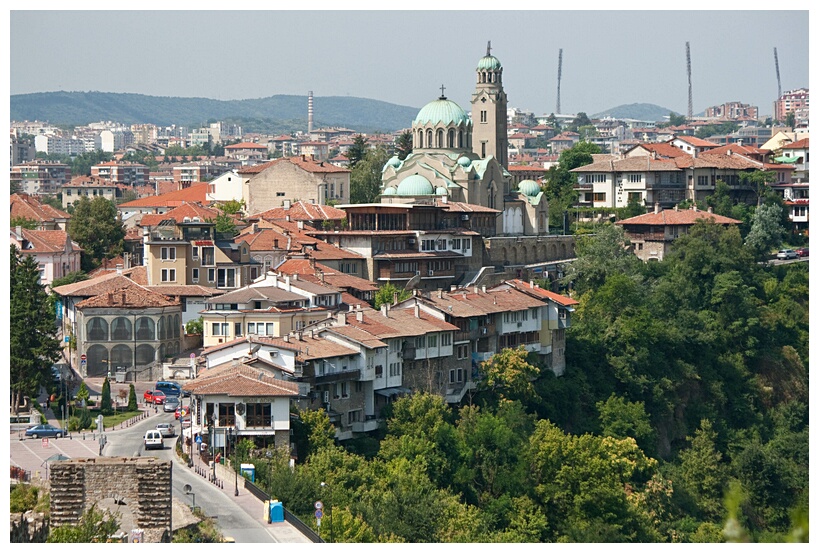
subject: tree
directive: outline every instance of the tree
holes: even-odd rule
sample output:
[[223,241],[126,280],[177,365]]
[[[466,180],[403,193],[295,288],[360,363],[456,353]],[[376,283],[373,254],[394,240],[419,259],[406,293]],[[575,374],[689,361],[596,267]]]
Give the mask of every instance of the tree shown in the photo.
[[601,286],[609,276],[616,274],[623,274],[633,278],[639,278],[639,272],[642,262],[632,253],[628,249],[629,243],[622,226],[607,224],[600,227],[595,235],[578,237],[575,245],[576,259],[570,266],[564,278],[564,282],[570,283],[581,294],[591,289],[595,289]]
[[55,314],[53,304],[49,301],[43,285],[39,282],[40,274],[37,262],[31,256],[23,254],[12,244],[10,250],[10,277],[9,322],[10,327],[8,353],[13,413],[18,414],[24,396],[36,396],[41,385],[45,385],[50,379],[50,365],[59,358],[60,344],[56,336]]
[[125,229],[121,220],[118,216],[116,207],[113,203],[102,196],[98,196],[91,200],[84,196],[74,204],[74,211],[68,226],[68,233],[83,249],[82,260],[83,270],[89,270],[98,265],[104,257],[113,257],[122,253],[124,246]]
[[540,369],[528,361],[529,353],[523,345],[514,349],[506,348],[495,354],[487,361],[483,362],[482,369],[485,375],[481,385],[487,389],[495,392],[502,400],[528,400],[534,397],[534,388],[532,382],[540,375]]
[[132,382],[129,386],[128,399],[128,411],[138,411],[137,399],[135,390],[135,386]]
[[200,316],[198,319],[193,319],[188,321],[185,326],[185,330],[186,334],[191,335],[203,335],[203,317]]
[[245,202],[244,199],[239,200],[231,199],[220,204],[219,207],[223,213],[230,215],[238,214],[242,212],[245,206]]
[[76,399],[80,400],[83,404],[87,404],[90,397],[90,393],[86,383],[83,379],[80,385],[80,387],[76,395]]
[[359,162],[363,160],[366,155],[369,148],[367,139],[362,134],[354,136],[353,143],[349,148],[346,156],[349,161],[349,167],[352,171]]
[[411,297],[411,292],[403,288],[398,288],[389,281],[379,287],[379,288],[375,295],[374,306],[378,310],[383,304],[392,305],[395,298],[395,294],[398,294],[397,298],[399,303]]
[[764,204],[756,208],[752,218],[751,229],[746,238],[745,243],[750,247],[754,249],[758,256],[764,256],[772,250],[777,249],[781,244],[786,234],[785,230],[781,223],[782,215],[782,209],[779,205],[773,204]]
[[65,285],[83,281],[88,280],[89,276],[83,271],[81,270],[79,271],[71,272],[60,278],[53,280],[51,286],[52,289]]
[[785,125],[790,128],[791,128],[792,130],[795,125],[795,114],[792,110],[786,114]]
[[578,113],[569,125],[569,129],[573,131],[577,132],[580,127],[589,126],[593,124],[585,112],[578,112]]
[[220,233],[229,234],[231,237],[236,235],[236,227],[235,220],[229,215],[225,213],[219,213],[215,220],[215,232]]
[[111,391],[109,379],[105,378],[103,382],[100,401],[100,412],[104,415],[109,415],[113,414]]
[[653,429],[646,411],[644,402],[630,402],[623,398],[613,394],[605,402],[599,401],[596,405],[600,414],[601,432],[604,436],[609,436],[620,439],[633,437],[644,451],[652,445]]
[[386,149],[382,146],[378,146],[377,148],[368,150],[364,157],[351,169],[350,199],[351,203],[370,203],[376,201],[381,189],[381,178],[382,170],[390,156]]
[[722,462],[722,453],[715,448],[717,435],[713,428],[712,423],[707,419],[703,419],[693,437],[687,438],[691,446],[680,453],[680,477],[678,485],[689,493],[697,506],[709,521],[715,522],[720,519],[723,511],[722,501],[726,483],[726,468]]
[[680,126],[686,124],[687,120],[686,116],[681,114],[676,114],[673,112],[669,112],[669,126]]
[[84,512],[78,524],[74,525],[64,525],[51,529],[46,543],[105,543],[119,528],[120,514],[100,509],[94,503],[88,510]]
[[32,230],[36,230],[38,225],[37,221],[23,217],[15,217],[10,219],[10,228],[14,229],[19,226],[25,229]]
[[406,159],[413,149],[413,139],[412,132],[408,130],[400,134],[395,142],[395,146],[396,154],[400,160]]

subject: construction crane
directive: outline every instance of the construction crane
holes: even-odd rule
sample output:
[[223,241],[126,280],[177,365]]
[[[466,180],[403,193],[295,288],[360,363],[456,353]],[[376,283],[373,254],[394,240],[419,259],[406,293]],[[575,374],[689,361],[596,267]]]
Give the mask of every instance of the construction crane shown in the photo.
[[561,114],[560,95],[560,90],[562,71],[562,49],[559,49],[558,75],[557,80],[557,95],[556,110],[556,114]]
[[781,98],[782,94],[781,87],[780,73],[778,60],[777,49],[778,48],[774,47],[774,57],[776,73],[778,89],[777,99]]
[[687,116],[690,121],[693,117],[693,111],[692,90],[691,67],[690,47],[690,43],[686,41],[687,74],[688,76],[688,109]]

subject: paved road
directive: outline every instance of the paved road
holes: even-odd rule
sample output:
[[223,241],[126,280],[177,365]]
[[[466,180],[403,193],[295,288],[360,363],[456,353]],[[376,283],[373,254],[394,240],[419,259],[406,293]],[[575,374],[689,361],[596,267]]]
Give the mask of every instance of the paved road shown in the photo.
[[[142,419],[105,432],[107,442],[103,449],[103,455],[128,457],[151,455],[173,461],[173,496],[188,505],[196,504],[207,516],[212,517],[223,534],[231,537],[238,543],[311,543],[309,539],[287,522],[269,523],[264,521],[263,503],[244,488],[238,480],[239,496],[235,495],[234,479],[228,481],[230,473],[225,469],[217,486],[196,471],[196,466],[189,468],[175,453],[175,439],[166,438],[164,450],[143,451],[142,438],[145,431],[160,422],[175,422],[173,414],[147,408],[142,415]],[[72,434],[69,438],[53,439],[24,439],[23,433],[27,425],[10,425],[10,458],[12,466],[18,466],[31,472],[33,478],[47,480],[50,457],[61,454],[71,458],[89,458],[99,456],[99,434],[90,432]],[[50,423],[60,426],[50,408],[46,413]],[[140,399],[144,389],[150,389],[150,383],[144,388],[139,383],[135,388]],[[191,486],[191,494],[186,494],[183,489],[186,484]],[[89,384],[93,397],[97,391],[93,385]],[[116,393],[112,384],[112,397]]]

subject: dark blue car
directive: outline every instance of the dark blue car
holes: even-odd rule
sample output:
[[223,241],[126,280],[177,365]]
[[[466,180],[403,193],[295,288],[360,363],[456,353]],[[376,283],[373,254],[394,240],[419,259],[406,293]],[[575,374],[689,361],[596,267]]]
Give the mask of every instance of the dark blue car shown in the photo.
[[41,424],[28,428],[25,432],[25,437],[30,437],[35,439],[40,438],[60,438],[64,436],[65,432],[60,428],[55,427],[49,424]]

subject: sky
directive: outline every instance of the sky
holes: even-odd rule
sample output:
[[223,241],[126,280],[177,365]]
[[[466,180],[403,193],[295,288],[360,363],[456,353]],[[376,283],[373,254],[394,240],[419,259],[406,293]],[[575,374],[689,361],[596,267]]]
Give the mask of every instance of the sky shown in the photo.
[[[425,9],[374,11],[376,4],[352,1],[344,4],[360,9],[299,11],[257,10],[187,11],[156,9],[169,3],[139,2],[145,11],[96,10],[91,2],[85,10],[57,11],[62,5],[27,12],[31,5],[12,0],[23,9],[10,8],[10,94],[58,91],[97,91],[231,100],[261,98],[279,94],[363,97],[418,108],[439,96],[443,84],[446,96],[468,110],[475,83],[475,68],[491,40],[492,52],[503,65],[503,82],[509,106],[540,115],[557,111],[558,57],[562,48],[561,112],[594,114],[623,104],[651,103],[685,115],[688,104],[687,42],[690,46],[693,113],[733,100],[759,107],[760,115],[771,114],[778,87],[773,50],[777,49],[782,92],[808,86],[809,15],[807,2],[788,3],[794,10],[724,10],[734,4],[745,7],[748,3],[720,2],[722,10],[650,11],[634,7],[617,11],[475,10],[456,0],[453,11],[429,9],[435,3],[401,3]],[[203,3],[173,2],[175,8]],[[315,1],[309,6],[339,5]]]
[[[8,0],[7,23],[10,30],[8,94],[59,91],[97,91],[230,100],[260,98],[280,94],[363,97],[419,108],[438,97],[442,84],[448,97],[468,110],[478,61],[486,52],[487,40],[504,67],[503,80],[509,105],[539,115],[556,111],[558,55],[562,48],[561,112],[594,114],[627,103],[652,103],[685,115],[688,103],[686,42],[690,43],[693,110],[697,114],[710,106],[735,101],[757,106],[761,115],[770,114],[778,89],[773,52],[777,48],[782,91],[809,86],[809,3],[805,0],[793,0],[770,11],[748,9],[751,2],[708,2],[689,0],[686,11],[655,10],[662,2],[618,2],[619,11],[601,11],[601,2],[586,0],[583,11],[530,11],[526,0],[513,4],[524,11],[473,9],[489,2],[450,0],[445,3],[457,11],[438,11],[439,2],[401,2],[409,11],[380,11],[386,2],[312,0],[298,3],[298,8],[314,7],[314,11],[264,11],[272,2],[242,1],[242,11],[203,11],[203,7],[227,3],[142,0],[135,4],[145,11],[111,11],[112,3],[75,0],[66,12],[64,2]],[[2,270],[0,279],[7,288],[9,270]],[[5,385],[9,371],[0,371]],[[341,5],[351,9],[329,11]],[[3,325],[9,325],[6,309]]]

